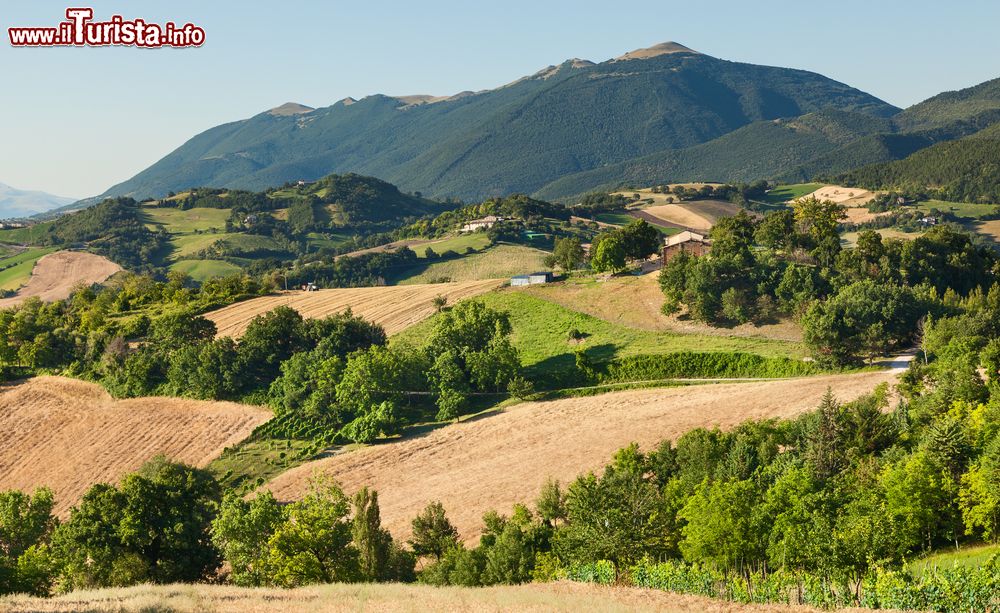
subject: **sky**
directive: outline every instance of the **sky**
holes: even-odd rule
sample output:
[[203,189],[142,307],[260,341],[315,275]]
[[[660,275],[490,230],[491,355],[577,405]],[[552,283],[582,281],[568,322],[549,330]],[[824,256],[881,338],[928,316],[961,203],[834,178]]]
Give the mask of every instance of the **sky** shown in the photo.
[[[574,56],[598,62],[670,39],[717,58],[815,71],[863,90],[903,108],[945,90],[961,89],[1000,76],[999,2],[992,0],[929,1],[925,0],[844,0],[834,3],[803,0],[677,1],[476,1],[288,0],[256,3],[219,0],[102,1],[0,0],[0,183],[79,198],[95,195],[143,170],[198,133],[219,124],[246,118],[290,100],[318,108],[348,96],[427,94],[441,95],[496,87]],[[85,48],[12,48],[7,37],[7,27],[52,26],[63,20],[67,6],[92,6],[97,21],[118,14],[151,22],[195,23],[207,32],[204,46],[189,49]]]

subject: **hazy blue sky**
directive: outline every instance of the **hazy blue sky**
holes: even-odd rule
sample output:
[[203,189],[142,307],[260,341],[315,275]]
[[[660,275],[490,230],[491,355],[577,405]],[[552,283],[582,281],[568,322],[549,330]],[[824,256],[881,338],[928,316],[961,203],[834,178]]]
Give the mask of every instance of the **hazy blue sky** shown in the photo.
[[[360,97],[370,94],[445,94],[494,87],[574,56],[600,62],[633,49],[672,39],[717,58],[814,70],[903,107],[944,90],[957,89],[1000,76],[999,1],[963,0],[942,3],[923,0],[812,2],[806,0],[589,2],[501,1],[331,1],[233,2],[200,0],[138,1],[1,0],[0,11],[0,183],[77,197],[94,195],[150,165],[195,134],[220,123],[245,118],[289,100],[322,107],[346,96]],[[10,48],[6,27],[57,24],[68,4],[94,7],[96,20],[116,14],[158,22],[193,22],[206,29],[207,43],[198,49],[72,48]]]

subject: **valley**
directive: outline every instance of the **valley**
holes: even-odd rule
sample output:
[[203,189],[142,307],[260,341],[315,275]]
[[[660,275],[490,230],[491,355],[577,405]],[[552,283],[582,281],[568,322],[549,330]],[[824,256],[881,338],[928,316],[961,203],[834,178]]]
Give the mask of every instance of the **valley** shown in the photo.
[[573,58],[497,87],[448,95],[371,95],[309,106],[292,102],[209,128],[99,196],[75,201],[0,187],[0,234],[0,610],[558,610],[799,611],[861,607],[906,610],[995,610],[1000,604],[1000,385],[1000,78],[901,107],[816,72],[730,61],[670,41],[597,62]]

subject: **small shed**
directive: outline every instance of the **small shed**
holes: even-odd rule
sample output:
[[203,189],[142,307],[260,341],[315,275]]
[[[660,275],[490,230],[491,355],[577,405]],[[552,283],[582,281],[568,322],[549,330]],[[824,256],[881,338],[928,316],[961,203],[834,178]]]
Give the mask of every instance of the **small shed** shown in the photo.
[[521,286],[525,286],[537,284],[543,284],[551,282],[553,277],[551,272],[538,272],[530,274],[520,275],[512,277],[510,283],[511,287]]

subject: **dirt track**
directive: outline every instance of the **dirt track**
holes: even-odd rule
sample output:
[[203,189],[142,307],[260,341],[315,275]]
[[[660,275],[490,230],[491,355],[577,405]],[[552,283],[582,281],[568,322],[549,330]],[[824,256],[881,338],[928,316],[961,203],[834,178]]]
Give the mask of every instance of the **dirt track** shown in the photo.
[[0,308],[6,308],[18,305],[29,297],[37,297],[44,301],[55,301],[67,298],[76,286],[101,283],[114,274],[122,270],[120,266],[101,256],[84,252],[66,251],[59,251],[45,256],[38,260],[26,285],[20,289],[14,297],[0,300]]
[[434,297],[441,295],[446,297],[449,305],[463,299],[478,295],[500,286],[502,280],[486,280],[451,283],[336,289],[321,290],[312,292],[291,291],[240,302],[209,313],[204,316],[216,323],[220,336],[241,336],[253,318],[281,306],[289,306],[308,318],[320,318],[335,314],[351,308],[353,313],[383,326],[388,334],[394,334],[432,315],[436,311],[431,302]]
[[255,427],[272,417],[268,410],[229,402],[211,402],[170,398],[113,399],[100,387],[91,383],[59,377],[37,377],[21,383],[0,387],[0,490],[13,489],[31,490],[46,485],[55,492],[57,513],[65,513],[91,485],[100,482],[113,482],[158,454],[200,466],[206,465],[225,448],[246,438]]
[[266,486],[284,501],[301,497],[313,472],[330,474],[349,492],[366,485],[378,489],[383,521],[395,536],[405,538],[410,535],[410,521],[427,503],[439,499],[466,541],[475,541],[480,532],[482,513],[494,509],[508,514],[513,504],[531,502],[548,476],[567,482],[583,472],[601,469],[616,450],[634,441],[647,449],[699,426],[729,428],[745,420],[791,416],[814,408],[829,386],[841,401],[851,400],[896,377],[889,371],[754,383],[706,385],[678,388],[619,392],[590,397],[520,404],[502,413],[443,427],[403,441],[384,443],[305,464],[279,476]]

